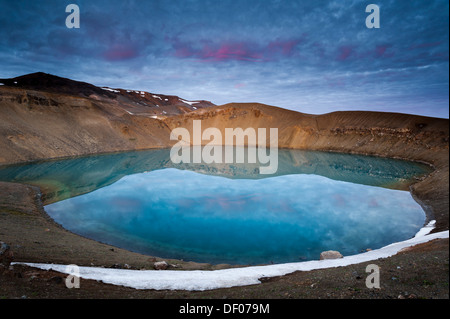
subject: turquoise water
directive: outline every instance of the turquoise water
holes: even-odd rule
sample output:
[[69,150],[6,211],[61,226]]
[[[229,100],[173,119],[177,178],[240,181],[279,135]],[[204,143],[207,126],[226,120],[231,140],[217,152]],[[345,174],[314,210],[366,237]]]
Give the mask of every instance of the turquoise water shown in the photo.
[[344,255],[356,254],[368,248],[374,249],[412,237],[425,223],[425,213],[408,192],[402,189],[416,177],[429,172],[427,167],[414,163],[369,157],[306,151],[279,150],[279,170],[275,175],[259,175],[254,168],[259,164],[171,164],[166,150],[116,154],[4,167],[0,172],[0,180],[24,182],[41,186],[49,204],[44,208],[50,216],[68,230],[96,240],[149,255],[200,262],[238,264],[267,264],[317,259],[323,250],[338,250]]

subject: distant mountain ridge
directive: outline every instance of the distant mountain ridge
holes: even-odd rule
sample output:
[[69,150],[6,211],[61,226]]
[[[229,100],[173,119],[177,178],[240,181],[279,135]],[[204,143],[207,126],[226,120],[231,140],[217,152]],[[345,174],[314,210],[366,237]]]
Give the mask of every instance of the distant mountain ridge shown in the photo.
[[116,100],[131,114],[141,114],[170,115],[187,113],[198,109],[215,106],[212,102],[203,100],[190,101],[176,96],[152,93],[144,91],[104,87],[99,87],[85,82],[77,81],[41,72],[37,72],[17,77],[6,79],[0,79],[0,84],[7,86],[31,90],[70,95],[87,98]]

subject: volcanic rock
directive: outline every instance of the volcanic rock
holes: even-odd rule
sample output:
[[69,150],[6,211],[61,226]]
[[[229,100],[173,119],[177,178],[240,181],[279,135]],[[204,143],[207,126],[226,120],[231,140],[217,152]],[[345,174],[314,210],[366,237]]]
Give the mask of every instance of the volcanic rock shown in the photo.
[[325,251],[320,254],[320,260],[332,259],[336,259],[343,258],[343,256],[340,252],[331,250],[329,251]]

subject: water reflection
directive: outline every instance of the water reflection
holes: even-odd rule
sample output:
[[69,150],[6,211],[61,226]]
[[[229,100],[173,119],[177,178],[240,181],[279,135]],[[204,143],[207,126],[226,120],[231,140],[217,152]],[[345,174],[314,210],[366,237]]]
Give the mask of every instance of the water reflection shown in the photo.
[[407,192],[332,180],[318,175],[297,174],[277,176],[263,179],[233,179],[170,168],[126,176],[113,184],[84,195],[72,198],[46,206],[46,210],[52,218],[69,230],[90,238],[134,251],[155,256],[213,263],[244,264],[260,264],[289,262],[318,259],[321,251],[333,249],[345,255],[352,255],[368,248],[374,249],[412,237],[425,222],[425,213]]
[[343,181],[366,185],[406,190],[409,184],[415,181],[417,177],[431,172],[430,168],[422,164],[398,160],[374,157],[336,153],[280,149],[278,153],[278,169],[276,174],[268,175],[259,174],[260,163],[228,164],[207,164],[203,163],[195,164],[175,164],[170,161],[170,149],[140,151],[100,155],[62,160],[46,161],[29,164],[7,166],[0,168],[0,181],[6,181],[24,183],[41,187],[44,205],[93,191],[113,183],[128,175],[166,168],[176,168],[206,174],[226,177],[234,179],[256,179],[293,174],[313,174],[323,176],[335,180]]

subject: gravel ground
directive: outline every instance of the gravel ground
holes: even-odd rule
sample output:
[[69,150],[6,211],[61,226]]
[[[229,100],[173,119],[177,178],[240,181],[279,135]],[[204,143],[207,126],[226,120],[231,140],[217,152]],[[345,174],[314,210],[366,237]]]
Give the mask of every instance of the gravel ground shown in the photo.
[[[45,271],[21,265],[15,265],[3,270],[0,276],[0,299],[29,298],[57,298],[81,298],[94,299],[103,298],[126,299],[165,299],[169,298],[182,299],[339,299],[449,299],[449,252],[448,239],[438,239],[427,243],[415,246],[392,257],[355,265],[304,272],[296,272],[284,276],[265,279],[261,284],[196,292],[186,291],[173,291],[139,290],[106,284],[97,281],[81,279],[79,289],[68,289],[65,285],[65,279],[67,275],[51,271]],[[380,288],[366,288],[366,279],[369,274],[365,272],[366,266],[371,263],[375,264],[380,267]]]

